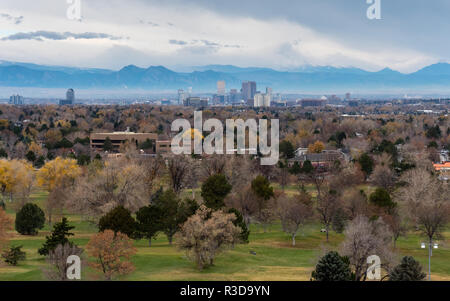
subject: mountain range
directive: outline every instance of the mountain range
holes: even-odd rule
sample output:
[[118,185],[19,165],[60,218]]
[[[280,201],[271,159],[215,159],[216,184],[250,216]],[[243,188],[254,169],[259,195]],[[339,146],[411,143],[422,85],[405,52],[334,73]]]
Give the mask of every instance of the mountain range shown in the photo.
[[256,81],[260,90],[267,86],[271,87],[276,91],[289,92],[312,91],[361,91],[418,90],[450,90],[450,64],[444,63],[433,64],[413,73],[405,74],[387,68],[377,72],[372,72],[356,68],[341,68],[326,66],[305,66],[287,71],[280,71],[268,68],[249,67],[243,68],[231,65],[212,65],[191,67],[182,72],[177,72],[162,66],[152,66],[148,68],[142,68],[132,65],[127,66],[117,71],[113,70],[40,65],[36,64],[0,61],[0,87],[70,88],[79,89],[140,89],[152,91],[166,91],[192,87],[196,91],[215,92],[217,80],[225,80],[228,88],[240,88],[242,81],[249,80]]

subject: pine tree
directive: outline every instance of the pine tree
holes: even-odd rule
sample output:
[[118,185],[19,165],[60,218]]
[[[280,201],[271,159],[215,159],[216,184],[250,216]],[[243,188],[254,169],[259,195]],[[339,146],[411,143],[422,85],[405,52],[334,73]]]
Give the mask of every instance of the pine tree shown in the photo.
[[426,276],[426,274],[422,272],[422,268],[419,262],[412,257],[411,256],[404,257],[399,265],[395,267],[389,276],[389,281],[422,281]]
[[348,262],[337,253],[338,252],[331,251],[321,258],[312,274],[312,280],[317,281],[352,281],[352,274]]
[[250,231],[244,221],[243,216],[240,211],[234,208],[230,208],[232,209],[229,209],[228,213],[232,213],[236,215],[236,219],[233,222],[234,225],[241,228],[242,230],[239,237],[242,243],[249,243],[249,239]]
[[45,256],[55,249],[59,244],[64,245],[67,243],[72,246],[74,244],[68,240],[67,236],[72,236],[75,234],[68,232],[76,227],[72,226],[69,226],[67,218],[63,217],[61,222],[54,225],[53,230],[51,236],[46,236],[46,241],[43,246],[43,247],[38,250],[38,254]]

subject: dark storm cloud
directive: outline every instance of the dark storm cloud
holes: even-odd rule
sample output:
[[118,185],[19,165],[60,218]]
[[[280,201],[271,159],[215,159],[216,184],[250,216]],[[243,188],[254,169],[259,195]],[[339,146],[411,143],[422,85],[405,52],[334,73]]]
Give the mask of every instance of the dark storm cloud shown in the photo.
[[21,32],[10,35],[1,39],[1,40],[5,41],[28,40],[32,40],[43,41],[44,39],[53,40],[66,40],[71,38],[76,39],[100,39],[119,40],[123,37],[118,37],[111,35],[103,33],[92,33],[94,32],[77,33],[65,32],[63,33],[47,31],[36,31],[34,32],[26,32],[28,33]]

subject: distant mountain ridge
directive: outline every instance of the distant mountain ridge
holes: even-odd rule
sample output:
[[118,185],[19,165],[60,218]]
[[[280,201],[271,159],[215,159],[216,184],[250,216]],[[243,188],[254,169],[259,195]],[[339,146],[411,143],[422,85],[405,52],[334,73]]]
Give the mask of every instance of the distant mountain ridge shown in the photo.
[[268,68],[250,67],[244,68],[231,65],[212,65],[191,67],[189,72],[177,72],[162,66],[151,66],[147,68],[143,68],[132,65],[126,66],[117,71],[104,69],[54,66],[0,61],[0,86],[7,87],[71,88],[80,89],[140,89],[153,91],[174,90],[181,88],[193,87],[195,91],[215,92],[217,80],[225,80],[228,88],[239,88],[242,81],[249,80],[256,81],[260,90],[267,86],[279,91],[315,91],[339,89],[349,90],[363,90],[416,89],[450,89],[450,64],[440,63],[428,66],[411,74],[405,74],[386,68],[377,72],[371,72],[356,68],[341,68],[326,66],[306,66],[286,71],[280,71]]

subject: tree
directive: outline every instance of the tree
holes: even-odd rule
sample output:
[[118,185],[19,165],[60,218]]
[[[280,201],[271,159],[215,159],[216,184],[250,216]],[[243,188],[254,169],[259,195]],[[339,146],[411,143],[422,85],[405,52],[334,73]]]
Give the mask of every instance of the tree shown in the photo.
[[7,231],[12,229],[12,219],[8,216],[4,210],[0,208],[0,252],[7,244],[9,239],[9,235]]
[[4,148],[0,148],[0,158],[8,158],[8,155]]
[[76,160],[72,159],[65,159],[58,157],[54,160],[46,163],[37,173],[37,181],[39,186],[45,189],[49,192],[49,198],[46,206],[46,210],[49,224],[51,225],[54,210],[58,210],[61,212],[66,199],[65,194],[65,190],[74,186],[75,181],[81,173],[81,169],[78,165]]
[[239,237],[241,242],[246,244],[249,243],[249,239],[250,231],[247,226],[244,220],[243,216],[240,211],[234,208],[228,209],[228,213],[233,214],[237,217],[235,219],[233,222],[234,225],[242,229],[240,234]]
[[394,202],[393,202],[388,191],[387,191],[383,188],[378,188],[370,195],[369,199],[370,203],[376,206],[384,209],[387,213],[391,213],[392,211],[398,205]]
[[34,173],[32,165],[24,161],[20,160],[10,160],[0,159],[0,189],[3,200],[8,196],[10,203],[14,199],[18,199],[21,201],[20,204],[23,205],[28,199],[32,189],[34,180],[33,173]]
[[363,153],[358,160],[359,165],[360,163],[361,169],[366,175],[366,177],[370,176],[373,171],[374,165],[374,161],[367,153]]
[[308,152],[310,153],[314,153],[318,154],[322,153],[322,152],[325,148],[324,144],[320,141],[316,141],[314,144],[310,144],[308,147]]
[[322,223],[325,227],[326,233],[326,241],[329,242],[329,230],[332,223],[333,219],[340,207],[338,196],[336,191],[330,190],[324,193],[317,197],[317,205],[316,210],[318,211],[320,219]]
[[392,189],[395,184],[395,174],[393,170],[388,166],[384,165],[377,165],[374,170],[370,177],[370,181],[376,186],[380,187],[388,191]]
[[420,230],[425,237],[427,237],[429,244],[432,244],[434,240],[440,238],[449,219],[450,213],[450,186],[441,182],[434,177],[426,170],[417,168],[406,172],[402,177],[402,181],[406,184],[396,193],[396,198],[408,208],[408,213],[413,222]]
[[292,246],[296,246],[296,237],[298,232],[308,219],[313,215],[313,211],[311,207],[311,200],[310,196],[306,193],[302,193],[299,197],[291,197],[283,196],[278,199],[278,210],[283,230],[291,236],[292,240]]
[[38,185],[50,192],[57,187],[64,187],[71,186],[75,183],[75,179],[81,174],[81,170],[77,164],[77,161],[72,159],[64,159],[58,156],[55,160],[48,162],[38,171],[37,175],[37,179]]
[[[262,203],[263,203],[267,202],[270,198],[274,197],[274,194],[273,187],[271,187],[269,180],[265,177],[261,175],[259,175],[252,181],[251,186],[252,190],[258,198],[260,198]],[[261,208],[264,206],[260,206]]]
[[38,232],[37,229],[43,229],[45,222],[45,215],[40,207],[32,203],[28,203],[22,207],[16,215],[15,224],[15,228],[17,232],[23,235],[37,235]]
[[14,246],[9,249],[4,251],[1,256],[6,263],[10,265],[15,266],[17,265],[19,261],[22,261],[26,259],[26,253],[21,250],[22,246]]
[[135,220],[131,215],[131,212],[122,206],[118,206],[109,212],[99,220],[99,231],[102,232],[106,230],[111,230],[115,233],[121,232],[131,238],[133,238],[136,236],[137,228],[137,224]]
[[237,217],[233,214],[228,214],[221,211],[214,211],[202,205],[199,210],[184,223],[177,235],[177,244],[180,249],[186,251],[188,257],[196,263],[199,269],[203,269],[206,267],[213,265],[215,258],[219,252],[233,245],[237,242],[242,229],[234,225],[233,222]]
[[321,258],[316,266],[315,270],[312,273],[312,280],[317,281],[352,281],[352,274],[351,270],[347,261],[343,258],[335,251],[331,251]]
[[295,149],[293,145],[290,141],[286,140],[284,140],[280,143],[279,148],[280,153],[282,156],[282,158],[287,159],[291,159],[295,157]]
[[89,256],[94,257],[96,261],[89,263],[93,268],[102,272],[106,280],[111,280],[118,276],[129,274],[134,271],[134,267],[130,259],[137,251],[133,246],[133,241],[124,234],[119,232],[115,233],[111,230],[105,230],[105,231],[97,234],[92,237],[86,246]]
[[[67,257],[74,255],[81,257],[84,249],[69,243],[57,245],[55,249],[50,251],[48,255],[46,260],[49,267],[46,269],[44,269],[44,274],[48,280],[57,281],[63,281],[70,280],[67,277],[67,271],[70,266],[67,262]],[[82,260],[81,264],[84,262]]]
[[350,264],[353,269],[356,281],[366,280],[367,272],[370,264],[366,262],[368,257],[375,254],[380,257],[382,264],[380,268],[384,268],[389,272],[394,257],[389,246],[391,241],[392,236],[387,226],[379,219],[371,222],[366,216],[358,216],[350,222],[345,231],[345,239],[341,246],[342,251],[341,254],[349,258]]
[[95,160],[88,166],[88,174],[84,177],[79,177],[69,200],[67,206],[71,211],[92,217],[96,221],[112,209],[118,206],[122,206],[133,212],[146,205],[150,196],[150,191],[148,187],[148,180],[145,165],[125,157],[124,158],[116,159],[103,162]]
[[224,200],[231,190],[232,186],[228,182],[226,177],[222,174],[217,174],[209,177],[203,184],[201,188],[201,195],[203,199],[206,206],[214,210],[220,209],[220,208],[224,207]]
[[74,226],[69,226],[67,218],[63,217],[61,222],[54,225],[53,230],[50,236],[46,236],[46,241],[43,246],[43,247],[38,250],[38,253],[43,256],[47,255],[52,251],[59,245],[63,245],[67,244],[72,245],[72,242],[69,242],[68,237],[75,235],[69,231],[75,228]]
[[301,170],[302,173],[309,174],[313,172],[314,170],[314,168],[311,162],[312,161],[306,160],[303,164]]
[[396,247],[396,243],[400,236],[406,236],[408,228],[406,223],[402,218],[399,213],[398,210],[393,210],[395,211],[388,215],[383,215],[383,221],[388,225],[390,230],[391,230],[393,240],[393,244],[394,250]]
[[406,256],[402,258],[401,263],[394,268],[391,272],[389,276],[389,281],[422,281],[427,275],[422,271],[422,267],[419,262],[414,259],[414,258],[410,256]]
[[31,162],[32,162],[32,163],[36,161],[36,159],[37,159],[35,154],[34,152],[30,150],[26,155],[26,159]]
[[110,138],[108,137],[106,137],[103,144],[103,151],[107,151],[109,152],[114,150],[114,147],[112,143]]
[[185,183],[186,179],[188,175],[189,167],[189,160],[184,157],[179,157],[174,158],[169,158],[167,162],[167,166],[171,183],[172,188],[174,192],[178,194],[182,189]]
[[161,220],[163,213],[159,207],[154,205],[148,205],[150,206],[143,207],[136,213],[137,227],[140,236],[141,236],[148,240],[150,247],[151,245],[151,240],[156,237],[157,233],[162,229],[162,224]]
[[164,192],[159,198],[155,200],[154,205],[158,207],[162,213],[161,220],[161,230],[167,237],[170,245],[172,243],[173,237],[179,230],[182,225],[191,215],[195,214],[196,210],[198,209],[198,205],[195,200],[189,200],[189,199],[182,201],[172,190],[168,190]]

